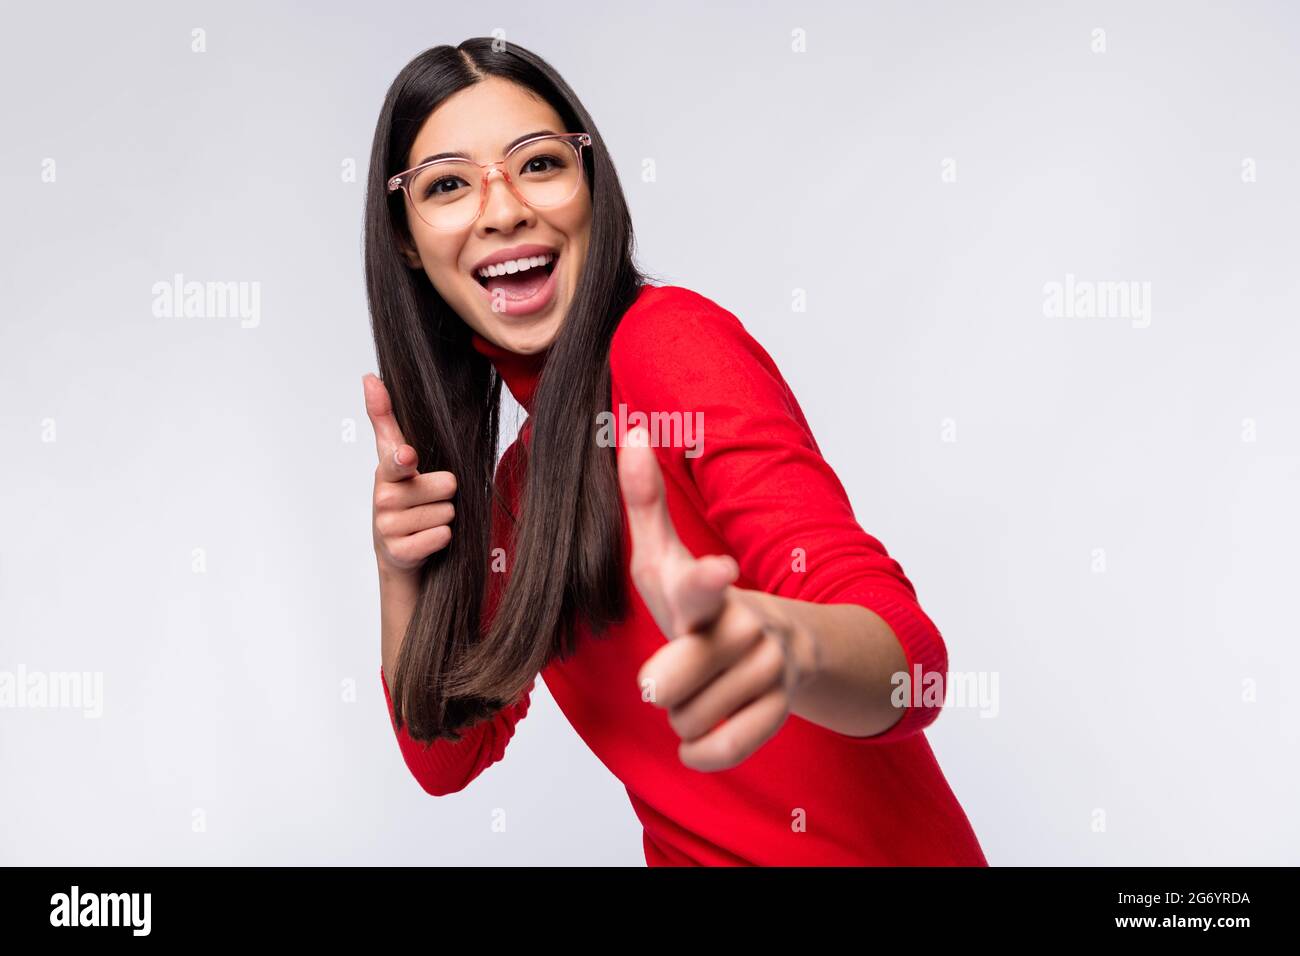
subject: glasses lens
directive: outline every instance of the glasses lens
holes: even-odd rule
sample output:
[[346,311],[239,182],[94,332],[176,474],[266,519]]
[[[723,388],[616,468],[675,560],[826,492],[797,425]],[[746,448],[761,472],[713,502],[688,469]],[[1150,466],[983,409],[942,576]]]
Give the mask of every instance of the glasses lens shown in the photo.
[[469,224],[476,212],[479,203],[481,169],[476,165],[465,161],[447,160],[429,165],[416,173],[410,184],[410,195],[419,217],[434,228],[453,229]]
[[[473,163],[456,160],[446,160],[426,167],[415,175],[410,185],[411,197],[420,218],[435,228],[449,230],[459,229],[469,225],[477,214],[481,193],[482,168]],[[580,153],[577,148],[562,140],[542,139],[523,146],[510,155],[506,167],[520,195],[531,205],[542,208],[563,204],[576,195],[581,181]]]
[[581,167],[577,149],[564,140],[544,139],[520,147],[510,156],[508,168],[516,187],[529,204],[539,207],[558,206],[574,196],[581,181]]

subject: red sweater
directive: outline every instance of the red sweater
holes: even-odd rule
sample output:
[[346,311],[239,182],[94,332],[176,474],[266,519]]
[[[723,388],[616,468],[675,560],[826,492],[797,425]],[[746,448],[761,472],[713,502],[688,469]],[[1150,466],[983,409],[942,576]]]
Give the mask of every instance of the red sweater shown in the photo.
[[[579,649],[568,661],[552,661],[540,674],[560,708],[592,751],[623,783],[642,826],[647,865],[987,865],[980,844],[921,732],[938,716],[938,707],[913,705],[889,730],[872,737],[849,737],[791,714],[777,734],[734,769],[703,773],[682,765],[666,712],[641,698],[637,670],[666,640],[630,579],[630,542],[625,515],[625,578],[630,600],[629,617],[600,640],[583,631]],[[946,672],[947,654],[942,636],[917,603],[914,588],[880,542],[859,527],[844,488],[823,458],[794,396],[770,357],[730,312],[685,288],[646,286],[624,316],[611,342],[612,413],[625,411],[703,413],[703,451],[657,446],[671,517],[682,540],[695,555],[730,553],[742,569],[736,585],[805,601],[866,606],[889,623],[905,651],[910,670]],[[470,728],[459,742],[418,743],[392,722],[408,769],[431,795],[459,791],[501,756],[531,700],[528,692],[493,718]],[[520,356],[474,334],[473,347],[490,358],[518,402],[528,411],[546,355]],[[497,467],[497,482],[512,503],[520,487],[511,465],[531,441],[528,421]],[[503,543],[500,512],[492,531],[494,547]],[[391,695],[382,683],[392,719]]]

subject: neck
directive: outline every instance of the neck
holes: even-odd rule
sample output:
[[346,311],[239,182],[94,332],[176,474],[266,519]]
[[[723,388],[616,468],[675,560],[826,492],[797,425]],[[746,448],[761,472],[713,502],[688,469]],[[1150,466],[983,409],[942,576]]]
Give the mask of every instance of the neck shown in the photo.
[[544,368],[549,348],[533,354],[524,354],[515,352],[498,345],[482,336],[477,331],[471,331],[471,343],[474,349],[488,358],[518,403],[531,415],[534,394]]

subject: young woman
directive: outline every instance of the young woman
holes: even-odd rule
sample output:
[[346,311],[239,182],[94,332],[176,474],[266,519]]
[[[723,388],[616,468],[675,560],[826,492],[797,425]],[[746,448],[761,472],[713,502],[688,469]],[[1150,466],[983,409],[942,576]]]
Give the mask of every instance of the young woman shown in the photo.
[[[923,733],[942,699],[895,692],[946,670],[946,647],[899,565],[856,522],[844,489],[822,457],[798,404],[772,360],[730,312],[686,288],[650,285],[633,261],[633,232],[613,164],[594,122],[565,81],[536,54],[481,38],[425,51],[402,70],[386,95],[373,142],[366,214],[365,273],[380,374],[363,380],[379,458],[372,500],[381,597],[382,683],[400,750],[417,781],[432,795],[458,792],[503,754],[540,675],[577,732],[628,789],[649,865],[988,865]],[[501,383],[530,415],[496,464]]]

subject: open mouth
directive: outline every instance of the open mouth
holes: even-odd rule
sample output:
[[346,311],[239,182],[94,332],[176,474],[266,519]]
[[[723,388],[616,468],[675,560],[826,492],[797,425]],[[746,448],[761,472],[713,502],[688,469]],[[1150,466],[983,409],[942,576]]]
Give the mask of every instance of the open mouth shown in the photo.
[[490,294],[502,293],[509,300],[526,300],[537,294],[554,271],[559,258],[558,254],[549,253],[544,255],[522,258],[487,267],[475,273],[475,280]]

